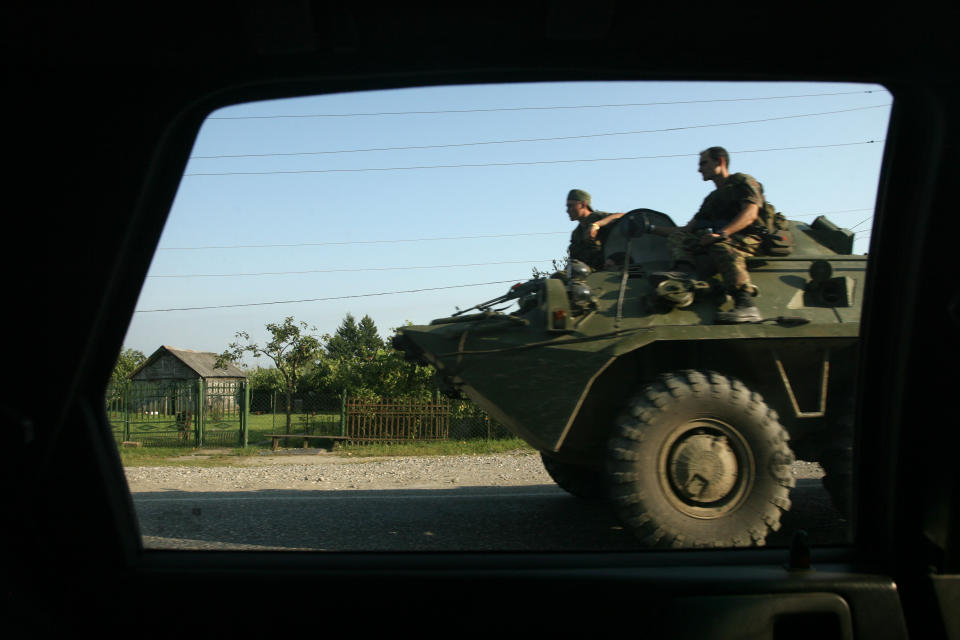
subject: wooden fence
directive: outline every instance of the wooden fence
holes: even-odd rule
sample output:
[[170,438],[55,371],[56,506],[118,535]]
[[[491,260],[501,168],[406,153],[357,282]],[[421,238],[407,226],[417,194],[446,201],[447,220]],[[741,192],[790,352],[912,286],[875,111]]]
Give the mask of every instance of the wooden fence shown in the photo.
[[362,440],[396,441],[403,440],[440,440],[449,438],[450,428],[450,402],[445,398],[441,398],[434,402],[396,401],[387,399],[374,402],[350,398],[344,403],[345,415],[345,436]]

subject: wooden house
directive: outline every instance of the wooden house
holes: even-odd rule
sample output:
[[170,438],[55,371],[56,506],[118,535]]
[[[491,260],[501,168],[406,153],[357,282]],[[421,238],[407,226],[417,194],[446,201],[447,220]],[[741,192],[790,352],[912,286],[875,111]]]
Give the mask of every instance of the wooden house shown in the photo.
[[232,363],[227,363],[225,368],[215,368],[217,354],[173,347],[164,345],[159,348],[130,374],[134,392],[130,398],[136,398],[134,411],[156,415],[176,415],[185,420],[202,409],[204,414],[215,418],[236,412],[242,402],[243,384],[247,379],[244,371]]

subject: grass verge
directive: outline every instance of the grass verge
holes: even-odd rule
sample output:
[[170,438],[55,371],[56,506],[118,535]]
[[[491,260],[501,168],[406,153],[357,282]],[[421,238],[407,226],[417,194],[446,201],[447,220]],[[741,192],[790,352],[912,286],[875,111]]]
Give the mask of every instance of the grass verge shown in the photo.
[[258,447],[223,449],[218,448],[202,449],[179,447],[119,447],[119,453],[123,467],[152,466],[173,466],[212,467],[233,466],[239,464],[243,457],[258,455],[262,449]]
[[477,440],[389,443],[353,444],[342,445],[338,443],[335,447],[334,452],[350,454],[355,457],[390,456],[439,456],[492,454],[519,451],[534,452],[532,448],[522,440],[517,438],[498,440]]

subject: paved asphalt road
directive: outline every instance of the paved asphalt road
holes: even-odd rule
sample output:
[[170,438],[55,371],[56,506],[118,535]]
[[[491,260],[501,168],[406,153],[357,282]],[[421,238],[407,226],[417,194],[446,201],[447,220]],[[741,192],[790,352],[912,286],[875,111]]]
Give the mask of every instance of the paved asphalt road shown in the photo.
[[[189,492],[137,493],[133,494],[146,549],[286,549],[342,551],[503,551],[623,550],[640,548],[604,505],[576,499],[554,485],[512,487],[470,487],[429,490],[405,490]],[[792,493],[793,508],[783,516],[781,530],[768,537],[767,545],[788,547],[794,531],[805,528],[814,546],[843,543],[846,529],[818,480],[801,479]]]

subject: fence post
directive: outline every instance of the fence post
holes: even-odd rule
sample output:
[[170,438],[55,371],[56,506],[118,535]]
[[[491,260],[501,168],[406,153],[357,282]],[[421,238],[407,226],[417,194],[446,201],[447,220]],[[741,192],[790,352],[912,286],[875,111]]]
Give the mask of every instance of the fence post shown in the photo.
[[198,417],[195,433],[195,445],[198,449],[204,446],[204,424],[206,416],[206,410],[205,395],[206,387],[204,379],[200,378],[197,382],[196,404],[195,405],[196,409],[195,413]]
[[340,426],[340,435],[345,437],[346,433],[346,411],[347,395],[345,389],[341,396]]
[[244,448],[248,446],[248,432],[249,418],[250,396],[250,388],[247,380],[241,381],[242,391],[242,404],[240,418],[240,446]]
[[122,392],[122,403],[124,419],[123,441],[131,441],[130,426],[129,403],[129,396],[132,389],[132,384],[128,382]]

